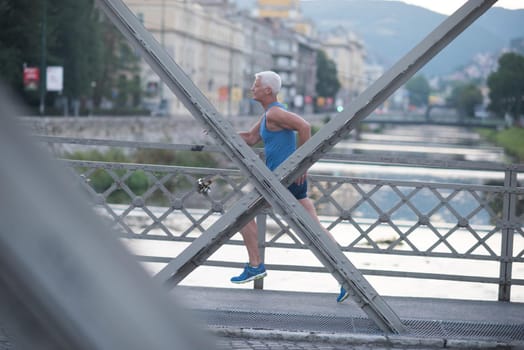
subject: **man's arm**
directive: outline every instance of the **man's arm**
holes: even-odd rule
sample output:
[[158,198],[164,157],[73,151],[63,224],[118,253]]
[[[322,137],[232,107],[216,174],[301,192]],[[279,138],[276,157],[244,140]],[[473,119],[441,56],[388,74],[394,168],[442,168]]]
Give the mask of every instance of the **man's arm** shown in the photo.
[[255,145],[262,140],[261,139],[261,138],[259,130],[260,130],[260,125],[262,118],[260,118],[258,122],[248,131],[242,131],[238,133],[249,146],[251,146]]
[[297,114],[281,109],[273,108],[267,115],[267,125],[270,130],[275,131],[285,129],[293,130],[297,132],[298,140],[298,145],[299,147],[307,141],[311,136],[311,128],[310,123],[305,120]]
[[[267,113],[266,118],[266,124],[270,130],[277,131],[275,130],[288,129],[297,131],[298,141],[298,147],[304,144],[311,136],[311,127],[309,123],[298,115],[279,108],[272,108],[273,113]],[[295,179],[295,183],[299,185],[303,184],[307,178],[307,172]]]

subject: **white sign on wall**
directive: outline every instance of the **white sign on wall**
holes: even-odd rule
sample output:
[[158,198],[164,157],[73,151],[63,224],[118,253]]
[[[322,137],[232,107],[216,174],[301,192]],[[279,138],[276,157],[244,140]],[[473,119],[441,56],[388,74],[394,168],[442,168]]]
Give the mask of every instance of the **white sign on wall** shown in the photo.
[[47,91],[62,91],[63,89],[63,67],[61,66],[51,66],[47,67],[46,75],[47,77],[46,81]]

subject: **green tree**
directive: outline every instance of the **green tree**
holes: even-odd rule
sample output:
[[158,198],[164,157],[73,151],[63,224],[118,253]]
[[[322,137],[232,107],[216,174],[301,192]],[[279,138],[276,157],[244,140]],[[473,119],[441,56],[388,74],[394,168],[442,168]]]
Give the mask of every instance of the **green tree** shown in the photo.
[[477,85],[472,83],[462,83],[455,86],[452,91],[451,96],[448,98],[447,102],[450,107],[454,107],[456,109],[460,116],[465,116],[474,117],[475,113],[475,107],[483,103],[483,97],[481,92]]
[[[40,67],[41,51],[41,38],[38,33],[41,33],[41,8],[40,3],[35,5],[33,0],[0,0],[0,78],[2,82],[10,87],[21,95],[23,91],[23,65],[35,67]],[[27,94],[27,99],[37,103],[38,101],[38,92],[32,92]]]
[[487,83],[490,90],[489,96],[491,102],[488,108],[502,118],[507,112],[517,118],[524,112],[524,56],[513,53],[506,53],[499,58],[499,65],[498,70],[489,75]]
[[317,74],[316,93],[318,96],[329,97],[335,97],[337,93],[340,88],[340,83],[337,77],[337,69],[336,65],[334,61],[328,58],[324,51],[320,50],[317,53]]
[[121,107],[131,106],[135,107],[139,105],[141,98],[141,94],[139,72],[139,58],[131,48],[126,40],[121,34],[107,18],[101,17],[99,23],[102,34],[101,40],[103,44],[102,47],[101,58],[102,62],[101,67],[101,76],[105,78],[98,81],[94,90],[94,95],[95,105],[98,107],[103,97],[114,102],[116,106]]
[[[126,107],[139,105],[140,99],[139,60],[117,29],[103,17],[95,7],[93,0],[42,0],[37,2],[29,0],[0,0],[0,75],[0,79],[18,93],[29,106],[37,107],[39,100],[39,91],[24,91],[23,80],[23,65],[40,68],[42,59],[42,36],[45,20],[45,54],[47,66],[62,66],[64,70],[64,89],[61,94],[71,99],[85,100],[93,97],[96,107],[104,97],[116,103],[117,98]],[[58,97],[57,93],[47,92],[47,106],[52,104],[54,98]],[[126,83],[117,85],[122,79]]]
[[49,54],[48,65],[62,65],[64,69],[64,95],[73,98],[92,97],[92,83],[101,79],[101,49],[100,32],[98,24],[99,15],[93,4],[93,0],[54,0],[52,11],[56,11],[54,32],[49,35],[56,40],[48,45]]
[[406,84],[405,87],[409,94],[409,101],[410,105],[413,105],[419,107],[427,106],[429,98],[430,91],[430,87],[428,82],[426,78],[422,75],[417,75],[409,80]]

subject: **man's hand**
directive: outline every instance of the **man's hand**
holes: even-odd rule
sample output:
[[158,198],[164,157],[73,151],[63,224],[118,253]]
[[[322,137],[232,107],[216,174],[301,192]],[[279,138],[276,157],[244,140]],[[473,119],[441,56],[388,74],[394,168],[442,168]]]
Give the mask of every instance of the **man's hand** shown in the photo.
[[304,174],[298,177],[295,182],[298,185],[302,185],[307,179],[307,173],[304,173]]

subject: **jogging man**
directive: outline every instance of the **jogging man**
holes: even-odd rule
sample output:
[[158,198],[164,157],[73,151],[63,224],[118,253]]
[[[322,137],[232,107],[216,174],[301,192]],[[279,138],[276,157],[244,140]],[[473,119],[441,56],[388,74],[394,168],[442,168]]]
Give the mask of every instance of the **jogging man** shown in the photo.
[[[264,107],[265,113],[249,131],[238,132],[248,145],[252,146],[263,140],[267,167],[273,171],[283,162],[299,147],[311,137],[311,128],[309,123],[297,114],[287,111],[284,105],[278,102],[277,95],[281,87],[281,77],[273,71],[266,71],[255,74],[255,80],[251,88],[253,99],[259,102]],[[265,267],[261,260],[258,247],[257,228],[255,220],[252,220],[240,231],[247,249],[249,261],[245,266],[243,272],[238,276],[231,278],[232,283],[246,283],[260,278],[264,278],[267,274]],[[320,223],[312,202],[307,195],[307,173],[299,177],[288,188],[299,202],[316,221]],[[343,302],[349,295],[342,286],[336,302]],[[330,238],[334,240],[331,234],[324,229]]]

